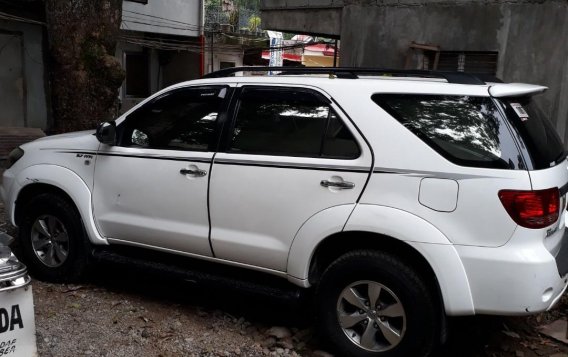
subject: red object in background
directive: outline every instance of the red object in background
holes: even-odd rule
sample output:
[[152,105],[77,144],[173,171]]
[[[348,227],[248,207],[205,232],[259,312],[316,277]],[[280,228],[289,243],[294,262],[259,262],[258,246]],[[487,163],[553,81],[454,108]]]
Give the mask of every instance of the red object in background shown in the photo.
[[[302,56],[297,54],[287,53],[284,52],[282,56],[283,59],[285,60],[297,62],[301,62],[302,60]],[[269,60],[270,59],[270,55],[269,51],[262,51],[262,58],[265,59]]]
[[313,44],[315,45],[310,45],[305,47],[305,50],[313,52],[322,52],[324,56],[334,56],[335,52],[335,50],[334,46],[329,45],[325,44]]

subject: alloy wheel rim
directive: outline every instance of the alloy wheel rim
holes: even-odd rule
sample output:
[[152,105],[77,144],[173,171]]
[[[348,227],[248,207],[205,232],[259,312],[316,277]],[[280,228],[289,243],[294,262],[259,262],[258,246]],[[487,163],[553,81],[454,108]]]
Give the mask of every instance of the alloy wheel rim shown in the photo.
[[400,300],[394,292],[382,284],[372,281],[358,281],[346,287],[339,296],[337,304],[337,316],[341,329],[352,342],[362,349],[373,352],[382,352],[390,350],[399,345],[405,336],[407,322],[405,310]]
[[32,227],[31,232],[31,239],[32,247],[36,256],[41,263],[51,268],[55,268],[64,264],[69,254],[69,236],[65,225],[56,217],[52,215],[42,215],[37,218]]

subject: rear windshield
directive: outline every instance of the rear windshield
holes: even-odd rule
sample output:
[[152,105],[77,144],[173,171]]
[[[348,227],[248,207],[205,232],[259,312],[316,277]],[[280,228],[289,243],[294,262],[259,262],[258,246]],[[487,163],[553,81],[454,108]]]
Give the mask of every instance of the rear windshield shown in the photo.
[[464,166],[520,170],[527,169],[511,131],[495,102],[488,97],[433,95],[382,94],[376,94],[372,96],[373,101],[436,151],[453,163]]
[[536,170],[548,168],[557,165],[565,159],[566,153],[562,142],[556,130],[540,109],[533,104],[529,97],[522,98],[510,98],[497,100],[503,107],[510,122],[518,133],[521,150],[526,159],[527,165],[529,170]]

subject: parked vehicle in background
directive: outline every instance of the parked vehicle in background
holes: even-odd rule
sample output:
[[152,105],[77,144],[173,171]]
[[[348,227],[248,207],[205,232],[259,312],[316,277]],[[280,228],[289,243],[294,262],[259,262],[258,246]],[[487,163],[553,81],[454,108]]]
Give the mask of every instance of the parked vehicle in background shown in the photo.
[[[319,330],[341,356],[428,356],[443,337],[446,317],[479,314],[523,315],[552,309],[568,286],[568,241],[564,215],[568,185],[568,169],[563,145],[549,122],[531,106],[531,97],[547,90],[542,85],[487,83],[470,74],[347,68],[321,69],[271,68],[283,74],[265,77],[231,77],[235,72],[267,69],[236,68],[217,72],[205,79],[182,83],[159,92],[116,120],[101,124],[97,130],[43,138],[13,151],[0,190],[12,222],[20,228],[19,240],[31,271],[40,279],[59,281],[78,280],[97,251],[123,255],[142,247],[148,260],[163,253],[265,273],[288,280],[292,285],[314,290]],[[267,281],[256,274],[258,286]]]

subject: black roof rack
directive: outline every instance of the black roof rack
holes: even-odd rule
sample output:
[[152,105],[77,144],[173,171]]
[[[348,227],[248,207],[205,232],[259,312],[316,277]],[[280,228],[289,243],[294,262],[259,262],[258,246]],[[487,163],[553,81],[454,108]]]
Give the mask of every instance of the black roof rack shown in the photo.
[[487,83],[478,76],[473,74],[462,72],[429,71],[423,70],[413,70],[391,69],[352,67],[277,67],[255,66],[250,66],[246,67],[237,67],[227,68],[204,75],[203,78],[221,78],[230,76],[240,72],[267,72],[271,71],[280,72],[279,75],[323,74],[335,75],[338,78],[356,79],[363,75],[387,76],[392,77],[410,77],[439,78],[444,79],[449,83],[479,85],[483,85]]

